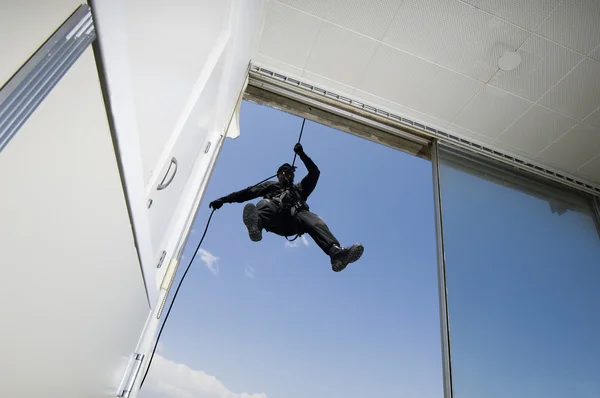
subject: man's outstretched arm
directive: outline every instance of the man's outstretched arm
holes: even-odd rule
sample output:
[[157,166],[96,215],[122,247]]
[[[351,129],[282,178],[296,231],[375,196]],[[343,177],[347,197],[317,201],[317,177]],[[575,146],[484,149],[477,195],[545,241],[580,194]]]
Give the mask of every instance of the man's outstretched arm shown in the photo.
[[316,164],[312,160],[304,151],[302,146],[299,142],[294,146],[294,150],[303,162],[308,170],[308,174],[301,180],[300,184],[301,190],[305,200],[308,198],[315,188],[317,184],[320,175],[320,171]]
[[234,192],[213,201],[208,206],[216,210],[222,207],[223,203],[242,203],[246,201],[254,199],[258,197],[262,196],[267,193],[268,188],[274,183],[269,181],[264,183],[254,186],[246,188],[242,190]]

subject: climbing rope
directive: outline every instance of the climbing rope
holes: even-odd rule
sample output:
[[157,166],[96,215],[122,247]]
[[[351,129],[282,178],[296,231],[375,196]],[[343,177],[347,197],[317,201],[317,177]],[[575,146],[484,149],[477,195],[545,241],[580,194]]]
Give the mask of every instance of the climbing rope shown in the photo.
[[[189,270],[195,259],[208,230],[212,217],[216,209],[212,209],[202,236],[196,247],[192,257],[188,263],[175,291],[164,319],[161,326],[154,345],[150,359],[143,378],[140,384],[140,390],[143,385],[147,376],[153,359],[161,336],[165,325],[181,286]],[[252,188],[277,176],[277,173],[253,185]],[[302,137],[305,121],[307,119],[303,119],[302,125],[298,141],[299,144]],[[287,241],[294,241],[302,234],[298,234],[294,239]],[[292,166],[294,165],[296,158],[296,154],[295,152]]]
[[[301,141],[302,136],[303,132],[304,126],[306,120],[304,117],[303,122],[301,128],[301,130],[299,135],[298,142],[296,143],[300,143]],[[295,153],[294,152],[293,164],[292,162],[292,167],[294,167],[295,162],[297,154]]]

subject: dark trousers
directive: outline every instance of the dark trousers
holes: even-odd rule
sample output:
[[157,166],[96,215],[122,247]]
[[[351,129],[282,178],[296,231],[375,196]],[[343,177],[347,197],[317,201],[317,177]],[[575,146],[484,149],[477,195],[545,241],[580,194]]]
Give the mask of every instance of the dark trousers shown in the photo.
[[257,203],[256,207],[262,223],[263,228],[268,231],[283,236],[292,236],[298,234],[308,233],[318,246],[328,255],[333,244],[339,246],[339,243],[328,227],[324,220],[317,215],[307,210],[300,210],[292,217],[287,210],[286,212],[274,202],[268,199],[263,199]]

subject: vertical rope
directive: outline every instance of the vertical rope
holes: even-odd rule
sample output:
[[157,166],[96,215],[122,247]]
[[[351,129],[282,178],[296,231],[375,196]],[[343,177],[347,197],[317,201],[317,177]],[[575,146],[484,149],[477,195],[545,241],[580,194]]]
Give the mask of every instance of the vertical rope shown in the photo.
[[[304,117],[300,133],[299,138],[297,143],[300,143],[301,141],[302,136],[305,123],[306,119]],[[295,152],[294,155],[292,166],[294,166],[297,154]]]

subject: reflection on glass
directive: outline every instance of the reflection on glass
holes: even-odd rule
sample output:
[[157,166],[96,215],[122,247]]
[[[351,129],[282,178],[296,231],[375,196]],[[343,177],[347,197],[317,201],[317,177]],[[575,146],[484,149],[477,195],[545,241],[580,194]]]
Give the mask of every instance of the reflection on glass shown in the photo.
[[589,198],[530,180],[516,174],[510,174],[480,160],[468,160],[459,154],[440,148],[440,179],[447,282],[451,366],[454,398],[463,398],[600,397],[600,240]]

